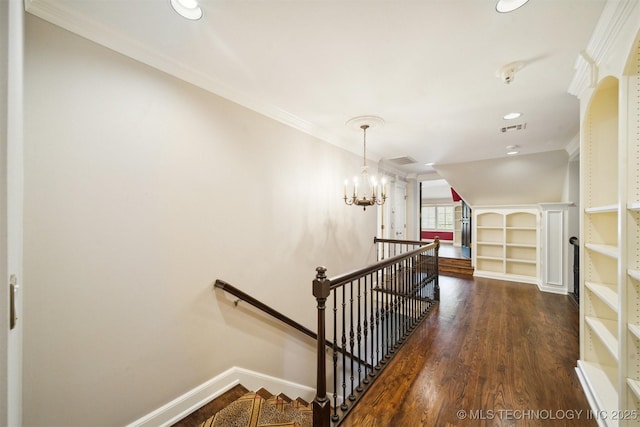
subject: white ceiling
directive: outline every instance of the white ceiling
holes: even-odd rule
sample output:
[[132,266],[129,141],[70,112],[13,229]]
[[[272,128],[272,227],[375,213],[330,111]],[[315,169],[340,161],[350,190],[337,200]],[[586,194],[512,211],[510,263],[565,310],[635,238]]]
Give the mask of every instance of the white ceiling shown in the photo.
[[421,188],[422,202],[439,201],[443,199],[452,200],[452,196],[451,187],[448,182],[444,179],[435,179],[431,180],[426,180],[421,182]]
[[[74,32],[360,155],[363,135],[345,124],[350,118],[369,114],[384,118],[385,124],[368,132],[367,150],[375,160],[409,157],[417,161],[399,169],[406,173],[428,174],[441,165],[505,158],[507,145],[518,145],[522,155],[564,149],[577,135],[579,127],[579,100],[567,92],[573,76],[577,56],[585,49],[604,6],[605,0],[531,0],[524,7],[507,15],[495,12],[495,0],[199,0],[205,15],[198,21],[186,21],[173,11],[168,0],[26,0],[26,10]],[[496,77],[496,69],[514,61],[525,62],[509,86]],[[510,123],[502,119],[504,114],[514,111],[523,112],[523,117]],[[525,130],[501,132],[503,126],[526,123]],[[433,168],[425,165],[428,161],[437,163]]]

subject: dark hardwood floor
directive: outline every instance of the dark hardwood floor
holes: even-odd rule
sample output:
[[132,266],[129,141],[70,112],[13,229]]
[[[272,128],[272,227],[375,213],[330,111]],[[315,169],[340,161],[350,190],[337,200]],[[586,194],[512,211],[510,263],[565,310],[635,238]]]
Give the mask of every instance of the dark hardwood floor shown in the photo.
[[419,426],[578,426],[583,427],[596,426],[574,369],[579,355],[578,308],[565,296],[542,293],[533,285],[476,278],[469,279],[440,276],[441,300],[439,307],[422,323],[341,425],[345,427],[392,426],[410,427]]

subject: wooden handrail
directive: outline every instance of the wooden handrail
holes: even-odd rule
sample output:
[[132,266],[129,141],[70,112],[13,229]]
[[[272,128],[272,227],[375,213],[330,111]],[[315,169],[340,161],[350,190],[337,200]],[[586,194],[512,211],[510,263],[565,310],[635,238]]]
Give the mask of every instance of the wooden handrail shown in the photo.
[[[214,282],[214,287],[222,290],[232,295],[279,320],[311,338],[318,341],[318,335],[308,328],[274,309],[262,302],[249,295],[225,281],[218,279]],[[370,365],[368,363],[353,355],[343,348],[337,345],[336,351],[347,356],[360,363],[367,365]],[[334,347],[334,343],[328,340],[324,339],[325,346],[333,348]]]
[[[331,283],[331,289],[336,288],[354,279],[374,272],[382,268],[396,263],[402,260],[434,248],[437,250],[439,247],[439,239],[433,242],[411,251],[400,254],[393,257],[382,260],[370,265],[329,279]],[[407,241],[398,241],[404,243]]]
[[[297,322],[272,308],[228,283],[222,280],[217,279],[214,285],[215,288],[221,289],[231,294],[255,307],[299,331],[315,340],[317,339],[317,334],[306,327]],[[331,343],[326,344],[330,345]]]
[[410,240],[388,239],[374,237],[374,243],[387,243],[408,244],[425,245],[435,243],[435,239],[434,242]]

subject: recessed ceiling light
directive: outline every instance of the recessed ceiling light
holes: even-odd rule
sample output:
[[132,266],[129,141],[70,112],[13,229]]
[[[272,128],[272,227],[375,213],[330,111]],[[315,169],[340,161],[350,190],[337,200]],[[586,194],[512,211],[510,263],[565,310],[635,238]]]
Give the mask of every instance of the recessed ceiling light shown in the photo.
[[428,166],[432,166],[436,163],[432,162],[428,162],[430,163],[427,163],[424,165]]
[[518,118],[522,116],[522,113],[516,112],[511,112],[513,113],[509,113],[504,116],[503,117],[504,120],[512,120]]
[[170,0],[171,5],[176,12],[182,16],[187,19],[194,20],[198,20],[203,16],[203,12],[201,8],[198,4],[196,0]]
[[502,13],[506,13],[511,12],[519,8],[529,1],[527,0],[498,0],[496,4],[496,8],[497,12]]
[[510,151],[505,154],[509,155],[515,155],[519,153],[519,151],[515,150],[511,151]]

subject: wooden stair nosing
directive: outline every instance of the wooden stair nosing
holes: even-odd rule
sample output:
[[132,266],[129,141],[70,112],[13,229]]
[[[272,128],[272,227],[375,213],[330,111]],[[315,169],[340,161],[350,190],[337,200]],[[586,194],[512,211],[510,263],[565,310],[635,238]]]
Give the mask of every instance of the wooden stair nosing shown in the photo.
[[214,414],[220,411],[240,397],[249,392],[250,391],[241,385],[236,385],[224,393],[172,425],[172,427],[191,427],[200,425]]

